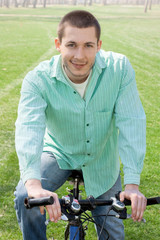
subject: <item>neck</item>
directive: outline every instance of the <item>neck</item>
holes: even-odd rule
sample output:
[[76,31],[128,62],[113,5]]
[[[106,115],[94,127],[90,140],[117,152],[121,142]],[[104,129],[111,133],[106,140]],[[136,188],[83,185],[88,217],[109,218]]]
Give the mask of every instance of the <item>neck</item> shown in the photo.
[[63,65],[63,68],[65,73],[69,79],[71,81],[76,84],[80,84],[86,81],[91,71],[91,69],[84,75],[76,75],[70,72],[70,71],[67,67]]

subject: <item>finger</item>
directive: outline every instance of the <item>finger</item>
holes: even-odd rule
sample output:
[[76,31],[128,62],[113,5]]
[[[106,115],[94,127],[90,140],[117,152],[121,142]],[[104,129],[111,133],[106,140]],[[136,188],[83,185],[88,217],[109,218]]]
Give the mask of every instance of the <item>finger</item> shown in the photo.
[[136,196],[132,196],[131,201],[132,217],[133,221],[136,221],[137,209],[137,203],[138,205],[137,197]]
[[59,220],[61,219],[61,207],[59,201],[59,199],[57,198],[55,198],[55,203],[57,211],[57,215]]
[[46,206],[49,216],[50,220],[56,222],[59,220],[60,220],[61,216],[61,210],[58,198],[56,194],[53,194],[54,200],[54,204],[50,205],[51,206]]
[[123,202],[125,198],[125,192],[124,191],[120,193],[120,201]]
[[133,220],[136,221],[140,221],[142,220],[144,211],[146,207],[146,202],[147,202],[145,197],[142,195],[137,195],[139,196],[135,196],[135,201],[137,202],[135,208],[134,205],[132,211]]
[[47,205],[46,208],[49,215],[49,217],[50,221],[54,221],[52,222],[56,221],[55,217],[54,212],[55,211],[53,205]]
[[143,197],[142,200],[141,206],[141,210],[138,221],[141,221],[143,217],[144,212],[146,208],[147,201],[145,197]]
[[55,202],[52,206],[53,212],[53,217],[55,222],[57,222],[59,220],[58,211],[56,203]]
[[141,214],[143,217],[142,203],[143,205],[142,201],[143,203],[142,198],[143,197],[139,196],[137,198],[137,207],[135,216],[135,220],[140,221],[141,219],[140,220]]
[[40,212],[43,216],[45,212],[45,211],[43,206],[41,206],[40,208]]
[[59,218],[58,217],[57,209],[55,204],[51,204],[53,205],[46,206],[49,216],[49,219],[54,222],[57,222]]

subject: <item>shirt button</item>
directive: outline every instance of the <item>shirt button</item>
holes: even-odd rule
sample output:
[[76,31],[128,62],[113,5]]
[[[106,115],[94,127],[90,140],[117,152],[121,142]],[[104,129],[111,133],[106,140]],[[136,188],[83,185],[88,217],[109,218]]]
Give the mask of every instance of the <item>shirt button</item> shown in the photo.
[[90,156],[90,153],[86,154],[89,156]]
[[76,91],[74,91],[74,94],[76,94]]
[[87,140],[87,144],[88,143],[91,141]]
[[85,165],[82,166],[85,167]]
[[88,124],[85,125],[88,126],[89,126],[89,122]]

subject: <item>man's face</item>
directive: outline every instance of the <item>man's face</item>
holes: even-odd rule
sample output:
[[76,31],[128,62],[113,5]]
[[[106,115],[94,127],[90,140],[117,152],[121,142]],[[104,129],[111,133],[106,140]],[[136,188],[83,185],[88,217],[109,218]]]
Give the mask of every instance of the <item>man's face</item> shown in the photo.
[[68,24],[67,23],[65,30],[64,35],[61,42],[57,39],[55,40],[55,44],[57,49],[61,54],[62,58],[62,62],[66,73],[70,80],[74,82],[75,83],[80,83],[84,82],[87,78],[93,65],[95,61],[95,57],[97,52],[100,50],[102,41],[101,43],[100,39],[97,44],[97,39],[95,29],[95,27],[81,28],[74,27]]

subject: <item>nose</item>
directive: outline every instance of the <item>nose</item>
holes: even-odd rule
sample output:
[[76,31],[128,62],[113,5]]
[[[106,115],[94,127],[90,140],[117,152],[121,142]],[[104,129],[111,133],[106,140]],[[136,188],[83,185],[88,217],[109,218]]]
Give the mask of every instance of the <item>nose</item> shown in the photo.
[[83,60],[85,57],[85,52],[83,47],[77,47],[74,55],[74,58],[81,60]]

